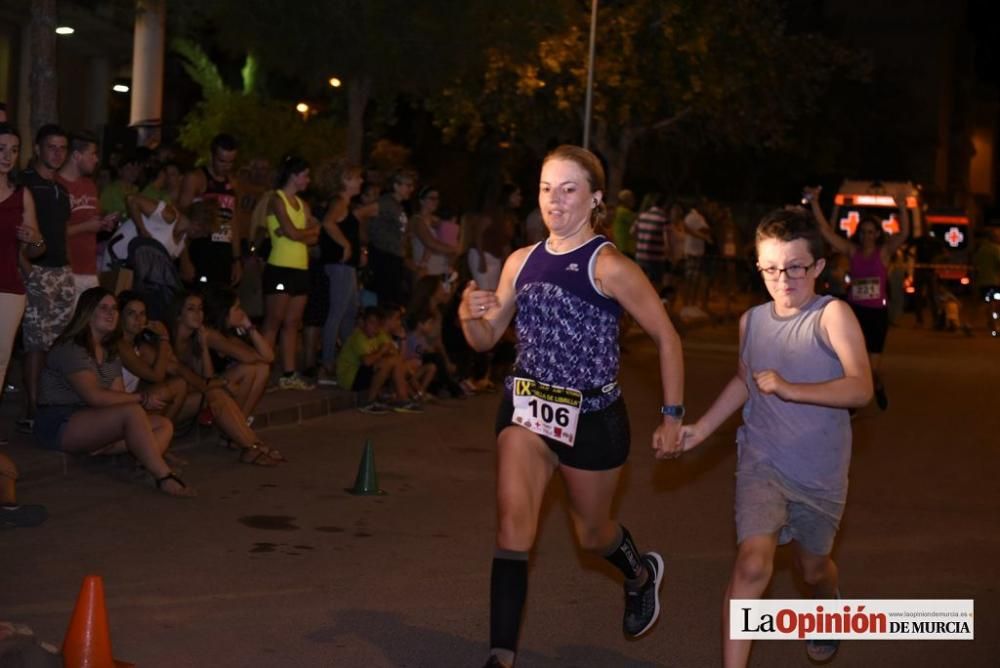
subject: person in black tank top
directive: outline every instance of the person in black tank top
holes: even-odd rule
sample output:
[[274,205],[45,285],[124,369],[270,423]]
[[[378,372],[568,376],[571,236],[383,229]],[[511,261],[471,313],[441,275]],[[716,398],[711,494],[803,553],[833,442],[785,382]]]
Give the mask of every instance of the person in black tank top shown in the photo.
[[241,253],[241,231],[233,224],[236,207],[236,187],[231,177],[237,154],[237,143],[230,135],[221,134],[212,139],[210,163],[187,174],[182,184],[178,206],[191,220],[187,247],[181,258],[182,275],[187,282],[220,286],[236,285],[242,276]]
[[328,310],[323,328],[320,384],[335,384],[335,362],[339,347],[354,329],[360,304],[357,271],[367,260],[367,249],[361,238],[361,225],[354,212],[362,184],[362,173],[361,168],[342,161],[335,164],[331,181],[335,184],[337,191],[322,221],[322,230],[319,237],[320,259],[329,284]]

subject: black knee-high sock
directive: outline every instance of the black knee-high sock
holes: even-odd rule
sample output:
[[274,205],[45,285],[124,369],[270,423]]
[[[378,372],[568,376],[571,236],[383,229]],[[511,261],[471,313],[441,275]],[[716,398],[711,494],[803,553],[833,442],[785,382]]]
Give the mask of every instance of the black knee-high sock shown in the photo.
[[621,571],[627,580],[636,580],[642,575],[644,568],[641,558],[641,554],[635,544],[629,532],[624,526],[620,526],[619,535],[603,556],[612,564]]
[[497,549],[492,562],[490,604],[490,649],[503,649],[515,653],[517,648],[520,624],[527,591],[527,577],[528,553]]

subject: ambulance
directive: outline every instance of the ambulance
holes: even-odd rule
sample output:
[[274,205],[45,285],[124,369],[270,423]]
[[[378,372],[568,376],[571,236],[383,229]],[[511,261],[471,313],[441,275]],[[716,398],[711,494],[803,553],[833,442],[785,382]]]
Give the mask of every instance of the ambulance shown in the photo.
[[919,236],[926,233],[925,222],[923,216],[923,204],[919,187],[909,182],[844,180],[834,199],[834,207],[830,221],[836,230],[848,238],[853,239],[856,233],[861,219],[868,213],[880,220],[883,230],[890,235],[900,233],[896,197],[901,196],[905,198],[911,225],[911,236]]
[[928,234],[940,242],[943,252],[935,263],[935,270],[939,280],[957,283],[962,286],[970,285],[972,228],[969,217],[962,209],[928,209],[925,215]]

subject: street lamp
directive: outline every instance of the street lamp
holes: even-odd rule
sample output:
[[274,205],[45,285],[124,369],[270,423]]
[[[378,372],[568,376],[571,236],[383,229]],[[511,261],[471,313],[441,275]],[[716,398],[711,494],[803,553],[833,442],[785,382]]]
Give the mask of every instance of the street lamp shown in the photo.
[[330,86],[336,88],[341,87],[342,83],[340,79],[336,77],[331,77],[328,82]]
[[592,0],[590,32],[589,41],[589,52],[587,74],[587,79],[584,128],[583,147],[589,150],[592,106],[594,66],[595,55],[596,27],[598,0]]
[[309,105],[304,102],[300,102],[295,107],[298,112],[303,115],[304,119],[309,113],[310,109]]
[[61,35],[71,35],[75,33],[75,29],[69,26],[60,26],[55,28],[56,34]]

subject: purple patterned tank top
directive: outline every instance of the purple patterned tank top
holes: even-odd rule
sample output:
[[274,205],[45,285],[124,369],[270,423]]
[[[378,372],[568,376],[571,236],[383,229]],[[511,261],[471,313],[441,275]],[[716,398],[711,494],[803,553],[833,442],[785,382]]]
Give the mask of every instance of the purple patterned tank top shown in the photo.
[[[619,318],[622,309],[619,304],[599,291],[594,280],[594,268],[599,250],[610,243],[604,236],[597,236],[574,249],[560,254],[550,251],[545,240],[532,248],[514,281],[517,310],[515,325],[518,338],[518,353],[515,368],[522,374],[545,383],[585,391],[608,386],[616,382],[619,369]],[[620,396],[620,388],[616,385],[607,392],[584,396],[582,411],[591,412],[605,408]],[[508,378],[505,384],[508,394],[513,382]]]

